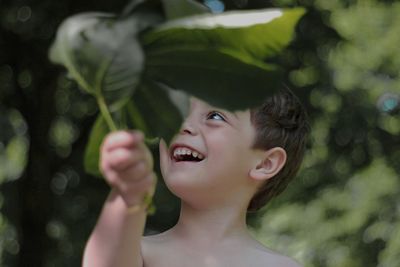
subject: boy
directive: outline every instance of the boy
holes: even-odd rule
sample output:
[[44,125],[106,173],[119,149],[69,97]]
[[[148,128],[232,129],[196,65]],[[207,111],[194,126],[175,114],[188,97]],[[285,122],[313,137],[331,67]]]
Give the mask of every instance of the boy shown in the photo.
[[189,115],[168,148],[164,142],[160,142],[160,162],[163,177],[168,188],[181,199],[181,210],[178,223],[171,229],[161,234],[142,238],[146,217],[146,208],[141,204],[145,194],[154,192],[154,176],[151,155],[143,143],[143,135],[139,132],[118,132],[110,134],[103,143],[101,150],[101,169],[112,190],[104,206],[97,224],[87,244],[84,257],[84,267],[112,266],[149,267],[218,267],[222,266],[237,267],[249,266],[260,267],[296,267],[301,266],[292,260],[269,250],[253,239],[246,230],[246,211],[256,210],[282,191],[298,170],[304,153],[306,137],[309,129],[305,114],[296,97],[290,92],[285,90],[267,99],[264,104],[256,109],[236,112],[230,112],[213,107],[202,101],[192,98]]

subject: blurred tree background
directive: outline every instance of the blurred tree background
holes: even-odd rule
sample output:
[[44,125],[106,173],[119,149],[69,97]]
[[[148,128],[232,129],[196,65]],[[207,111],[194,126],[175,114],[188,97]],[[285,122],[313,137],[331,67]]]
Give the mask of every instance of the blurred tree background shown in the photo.
[[[263,212],[250,216],[254,236],[269,247],[293,257],[306,266],[353,267],[400,267],[400,114],[400,55],[398,45],[400,41],[400,5],[397,1],[357,0],[225,0],[225,9],[305,6],[309,11],[299,25],[297,38],[281,59],[288,70],[287,83],[305,103],[312,122],[313,131],[309,149],[301,173],[284,194],[269,204]],[[82,159],[89,132],[98,111],[93,98],[75,89],[76,84],[65,77],[65,71],[49,62],[47,57],[48,49],[60,22],[70,15],[85,11],[119,12],[127,4],[126,0],[109,1],[71,0],[50,1],[0,0],[0,240],[0,266],[79,266],[85,241],[94,225],[108,189],[103,181],[87,175],[83,172]],[[156,198],[157,214],[149,218],[147,232],[156,232],[170,227],[177,218],[178,203],[160,183]],[[221,8],[221,1],[205,1],[216,9]]]

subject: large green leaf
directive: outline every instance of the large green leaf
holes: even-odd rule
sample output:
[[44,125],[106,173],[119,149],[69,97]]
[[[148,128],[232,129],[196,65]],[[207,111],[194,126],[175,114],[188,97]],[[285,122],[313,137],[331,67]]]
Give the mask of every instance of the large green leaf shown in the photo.
[[148,33],[143,37],[142,41],[146,49],[154,50],[163,49],[167,47],[186,46],[191,46],[213,48],[217,49],[222,48],[228,48],[242,53],[255,58],[261,60],[278,55],[289,43],[292,40],[296,24],[305,11],[302,7],[292,9],[264,9],[252,11],[242,11],[226,12],[218,15],[214,14],[200,15],[182,19],[173,20],[160,25],[158,28]]
[[240,109],[255,105],[266,96],[274,92],[280,84],[281,77],[278,64],[273,63],[274,58],[279,55],[292,39],[297,22],[304,13],[304,8],[282,10],[276,9],[257,10],[257,11],[228,12],[218,15],[201,15],[183,19],[172,20],[149,32],[142,36],[141,40],[146,54],[146,77],[164,83],[173,88],[186,91],[215,105],[231,109]]
[[99,167],[100,147],[103,141],[105,136],[110,132],[110,130],[104,118],[100,114],[96,120],[93,126],[85,149],[84,158],[84,168],[86,172],[94,176],[102,177]]
[[[178,108],[177,103],[174,103],[167,89],[162,87],[156,83],[144,80],[142,84],[138,88],[133,97],[132,100],[137,110],[146,120],[148,130],[147,134],[152,137],[163,137],[168,143],[169,141],[180,127],[182,120],[182,115]],[[134,112],[129,112],[132,117]]]
[[[84,167],[86,172],[92,174],[92,175],[101,177],[99,166],[100,148],[103,141],[106,135],[110,133],[110,129],[103,115],[99,114],[93,126],[89,137],[89,141],[85,148],[84,163]],[[120,124],[118,128],[122,130],[133,129],[137,129],[143,131],[147,136],[150,133],[149,128],[143,117],[143,113],[139,112],[132,99],[125,103],[123,107],[113,114],[115,118],[116,116]]]
[[168,20],[186,17],[199,14],[207,13],[211,13],[210,9],[206,6],[200,3],[193,0],[162,0],[166,17]]
[[[126,129],[135,129],[143,131],[147,137],[148,145],[154,145],[148,142],[156,137],[163,137],[168,143],[181,125],[182,117],[178,110],[176,105],[172,102],[166,90],[151,82],[142,83],[135,92],[133,97],[119,110],[117,116]],[[99,115],[91,131],[88,143],[85,150],[84,161],[85,171],[95,176],[101,177],[99,166],[100,147],[105,137],[110,131],[103,116]],[[158,150],[156,148],[151,150]]]
[[[180,126],[181,117],[177,107],[171,100],[172,91],[166,88],[181,89],[214,105],[231,109],[240,109],[255,105],[279,86],[281,74],[278,66],[270,60],[282,51],[292,37],[295,25],[304,10],[268,10],[253,12],[231,13],[226,16],[216,15],[196,16],[191,19],[180,19],[171,21],[156,29],[142,35],[141,43],[146,53],[145,65],[142,48],[136,38],[145,29],[163,20],[161,16],[147,8],[135,8],[144,1],[136,1],[132,14],[119,19],[108,14],[94,13],[83,14],[68,19],[59,29],[56,41],[51,50],[51,58],[66,67],[74,79],[87,91],[97,97],[102,113],[94,124],[85,155],[85,168],[90,173],[98,175],[99,148],[104,137],[109,132],[110,116],[105,116],[104,108],[118,118],[120,128],[133,128],[142,130],[149,136],[161,136],[169,140]],[[237,23],[241,17],[246,18],[239,26]],[[166,5],[171,9],[174,3],[170,2]],[[266,15],[261,21],[260,14]],[[179,11],[173,16],[180,16]],[[256,24],[252,19],[258,18]],[[232,18],[236,19],[232,25]]]
[[128,16],[136,11],[142,4],[148,1],[144,0],[131,0],[124,8],[121,13],[122,18],[123,17]]
[[139,80],[140,74],[143,68],[144,57],[140,46],[135,39],[136,34],[138,30],[138,22],[134,19],[128,19],[121,21],[110,15],[99,13],[86,13],[71,17],[62,24],[57,34],[56,40],[50,51],[50,56],[51,60],[57,63],[62,64],[67,68],[70,74],[79,84],[84,89],[98,98],[102,97],[111,109],[117,109],[133,91]]
[[[100,13],[85,13],[68,18],[60,27],[57,33],[56,39],[50,50],[50,57],[53,62],[61,64],[66,67],[73,79],[77,81],[81,87],[96,98],[101,112],[110,128],[114,130],[118,128],[111,115],[112,111],[117,111],[130,97],[139,82],[144,65],[144,55],[141,47],[137,39],[138,34],[152,25],[159,23],[162,19],[158,13],[147,10],[141,10],[130,16],[118,18],[108,14]],[[135,1],[136,5],[142,1]]]
[[202,99],[213,105],[223,108],[230,109],[242,109],[259,104],[268,93],[272,93],[278,86],[281,80],[282,73],[278,67],[274,65],[258,62],[240,55],[238,57],[233,51],[218,51],[211,49],[183,49],[176,49],[166,50],[159,54],[148,54],[147,57],[145,76],[166,84],[170,87],[182,89],[190,94]]

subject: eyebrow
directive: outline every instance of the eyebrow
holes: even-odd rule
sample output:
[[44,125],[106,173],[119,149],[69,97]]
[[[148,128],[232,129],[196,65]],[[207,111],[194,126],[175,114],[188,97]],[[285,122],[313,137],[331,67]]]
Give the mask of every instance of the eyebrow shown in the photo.
[[217,109],[216,111],[220,112],[226,116],[230,117],[232,114],[238,121],[239,119],[236,113],[228,110],[220,109],[219,110]]

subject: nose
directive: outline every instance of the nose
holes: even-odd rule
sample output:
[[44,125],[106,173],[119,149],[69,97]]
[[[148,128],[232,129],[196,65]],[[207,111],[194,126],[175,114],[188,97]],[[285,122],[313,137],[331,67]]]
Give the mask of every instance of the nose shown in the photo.
[[200,110],[202,106],[201,105],[201,101],[196,98],[192,97],[190,99],[190,105],[188,113],[186,116],[184,121],[179,132],[181,134],[185,134],[194,135],[198,134],[199,118]]
[[199,132],[198,131],[194,125],[188,119],[190,118],[187,118],[183,123],[180,130],[180,134],[184,134],[195,135]]

